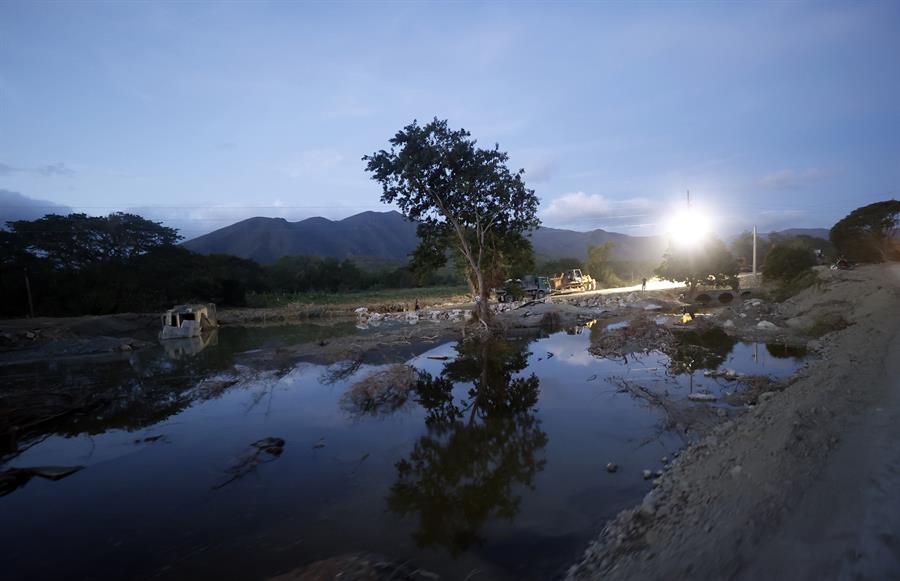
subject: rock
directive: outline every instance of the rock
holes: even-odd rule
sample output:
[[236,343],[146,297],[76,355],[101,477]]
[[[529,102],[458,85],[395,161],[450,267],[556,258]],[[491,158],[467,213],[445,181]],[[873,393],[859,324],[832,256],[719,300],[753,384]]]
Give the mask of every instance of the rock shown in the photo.
[[358,316],[362,316],[367,314],[369,310],[365,307],[360,307],[356,309],[355,308],[354,313]]
[[712,402],[717,400],[717,398],[714,394],[708,393],[692,393],[687,396],[691,401],[700,402]]
[[756,324],[757,329],[769,331],[778,329],[777,325],[774,324],[768,321],[763,320]]
[[651,470],[647,469],[644,469],[642,473],[643,477],[646,481],[653,477],[652,476],[653,474]]
[[735,325],[733,321],[729,319],[724,322],[723,325],[724,328],[733,328]]
[[742,466],[740,465],[735,465],[729,472],[732,477],[737,477],[741,475],[742,471]]
[[606,468],[607,472],[611,473],[615,473],[618,469],[618,465],[612,462],[608,462],[610,463],[607,463]]
[[668,457],[664,456],[661,460],[664,464],[668,463]]
[[769,391],[761,393],[757,398],[758,403],[759,402],[763,402],[768,400],[775,396],[775,392]]

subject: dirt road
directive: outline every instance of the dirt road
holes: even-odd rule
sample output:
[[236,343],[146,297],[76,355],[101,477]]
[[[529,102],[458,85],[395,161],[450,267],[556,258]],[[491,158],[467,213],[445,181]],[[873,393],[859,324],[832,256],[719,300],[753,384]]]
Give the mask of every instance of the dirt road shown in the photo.
[[578,565],[570,571],[569,579],[900,579],[900,315],[900,264],[824,274],[825,281],[780,306],[784,316],[800,319],[828,311],[843,313],[851,325],[811,343],[820,350],[820,357],[785,390],[758,402],[752,411],[715,429],[715,433],[687,449],[639,507],[622,513],[609,524]]

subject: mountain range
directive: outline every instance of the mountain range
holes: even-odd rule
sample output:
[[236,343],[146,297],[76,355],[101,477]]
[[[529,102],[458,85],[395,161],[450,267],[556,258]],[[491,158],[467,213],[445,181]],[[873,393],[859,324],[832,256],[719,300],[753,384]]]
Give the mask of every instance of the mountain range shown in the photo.
[[[279,218],[253,217],[185,242],[183,247],[202,254],[223,253],[252,259],[262,264],[269,264],[286,255],[311,255],[341,259],[362,257],[386,260],[405,260],[418,243],[415,223],[409,221],[396,211],[380,212],[367,211],[338,221],[317,217],[294,222]],[[537,256],[542,259],[569,257],[585,259],[588,246],[611,241],[615,244],[614,257],[623,260],[658,260],[665,249],[662,237],[637,237],[598,229],[587,232],[550,228],[539,228],[530,235]]]
[[[395,211],[379,212],[368,211],[339,220],[314,217],[292,223],[282,218],[253,217],[185,242],[183,247],[202,254],[222,253],[252,259],[262,264],[270,264],[285,255],[311,255],[324,257],[366,259],[381,263],[406,260],[410,252],[417,246],[416,225]],[[543,227],[531,233],[532,244],[539,260],[571,257],[585,260],[589,246],[610,242],[615,243],[613,257],[619,260],[659,261],[667,245],[663,236],[632,236],[598,229],[585,232]],[[779,233],[794,236],[804,234],[828,239],[828,229],[790,229]]]

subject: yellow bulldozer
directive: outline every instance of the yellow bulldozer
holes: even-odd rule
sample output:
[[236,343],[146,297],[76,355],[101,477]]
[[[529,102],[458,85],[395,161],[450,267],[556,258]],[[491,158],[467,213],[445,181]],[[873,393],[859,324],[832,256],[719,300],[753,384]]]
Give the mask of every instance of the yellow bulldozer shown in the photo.
[[550,278],[551,288],[556,291],[589,291],[597,289],[597,282],[588,274],[583,274],[580,269],[572,269],[559,274]]

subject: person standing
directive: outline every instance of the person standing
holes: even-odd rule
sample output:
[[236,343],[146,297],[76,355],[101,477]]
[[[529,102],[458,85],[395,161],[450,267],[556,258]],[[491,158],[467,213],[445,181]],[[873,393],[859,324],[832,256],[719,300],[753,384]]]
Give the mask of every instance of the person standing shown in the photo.
[[646,277],[642,278],[642,283],[641,290],[642,292],[646,290],[646,288],[647,280]]

